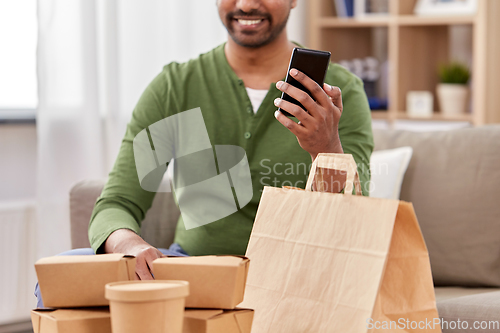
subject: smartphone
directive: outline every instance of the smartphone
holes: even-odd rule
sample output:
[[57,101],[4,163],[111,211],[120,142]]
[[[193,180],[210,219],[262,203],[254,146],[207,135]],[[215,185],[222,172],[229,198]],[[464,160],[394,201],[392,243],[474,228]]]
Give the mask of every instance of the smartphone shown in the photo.
[[[304,73],[322,87],[323,87],[325,76],[330,62],[331,52],[299,48],[294,48],[289,65],[285,82],[286,82],[309,94],[314,99],[310,92],[300,83],[290,75],[290,70],[294,68]],[[282,93],[282,99],[298,105],[307,112],[307,110],[298,101],[286,94]],[[294,116],[280,108],[278,110],[288,117],[292,117]]]

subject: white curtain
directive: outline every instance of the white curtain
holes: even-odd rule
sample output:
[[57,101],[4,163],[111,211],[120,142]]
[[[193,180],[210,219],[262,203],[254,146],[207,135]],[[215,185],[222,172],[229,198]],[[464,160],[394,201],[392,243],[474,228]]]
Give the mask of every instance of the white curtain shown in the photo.
[[[172,61],[184,61],[209,50],[226,40],[227,34],[219,19],[215,0],[38,0],[39,39],[37,53],[39,100],[37,119],[38,144],[37,187],[38,205],[37,234],[37,257],[49,256],[70,249],[68,193],[74,184],[85,179],[105,178],[113,165],[126,126],[136,102],[147,85],[161,71],[163,66]],[[301,0],[290,20],[289,33],[294,40],[304,42],[305,0]]]

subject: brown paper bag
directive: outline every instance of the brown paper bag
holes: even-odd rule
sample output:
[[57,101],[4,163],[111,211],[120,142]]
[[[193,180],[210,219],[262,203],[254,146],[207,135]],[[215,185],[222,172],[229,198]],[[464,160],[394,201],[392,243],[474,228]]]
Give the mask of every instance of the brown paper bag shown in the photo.
[[[428,253],[412,205],[404,202],[351,195],[353,188],[360,194],[359,180],[355,162],[351,155],[321,154],[314,161],[305,190],[265,187],[260,203],[246,254],[252,263],[247,280],[245,299],[241,306],[255,309],[253,332],[263,333],[322,332],[354,333],[359,332],[441,332],[435,299]],[[346,172],[345,195],[310,190],[314,180],[316,189],[326,189],[321,182],[325,177],[324,171],[330,169]]]

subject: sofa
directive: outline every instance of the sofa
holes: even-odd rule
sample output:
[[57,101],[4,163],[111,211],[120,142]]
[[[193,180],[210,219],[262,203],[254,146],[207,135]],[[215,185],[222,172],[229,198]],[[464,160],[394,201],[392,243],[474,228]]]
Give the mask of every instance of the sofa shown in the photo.
[[[384,130],[374,130],[375,150],[383,150],[409,146],[413,148],[413,155],[403,179],[400,195],[401,200],[413,203],[429,253],[434,282],[437,305],[440,317],[450,325],[443,327],[443,332],[500,332],[500,310],[500,125],[480,127],[438,132],[419,132]],[[71,234],[73,248],[89,247],[87,229],[93,206],[103,187],[105,180],[86,180],[75,185],[70,192]],[[154,246],[167,248],[172,242],[179,211],[170,193],[157,193],[152,206],[142,224],[142,237]],[[474,329],[482,325],[483,330]],[[483,328],[490,324],[490,330]]]

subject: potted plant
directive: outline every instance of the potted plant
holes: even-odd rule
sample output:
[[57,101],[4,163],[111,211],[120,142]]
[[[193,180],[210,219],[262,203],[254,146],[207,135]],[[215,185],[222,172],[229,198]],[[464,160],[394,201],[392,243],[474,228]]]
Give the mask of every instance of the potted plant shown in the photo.
[[470,77],[470,72],[467,66],[458,62],[452,62],[449,64],[440,66],[439,71],[440,84],[437,87],[437,94],[441,111],[443,115],[457,115],[466,113],[468,104],[469,94],[468,82]]

